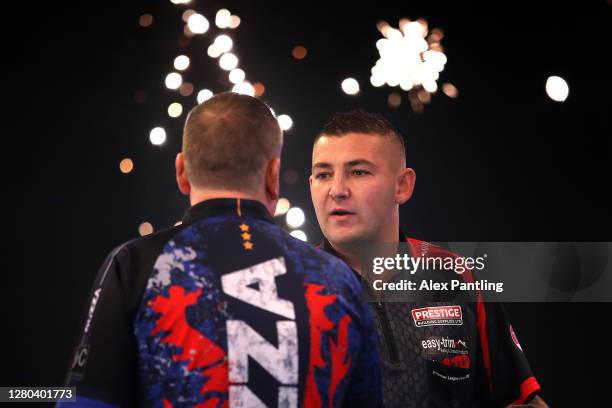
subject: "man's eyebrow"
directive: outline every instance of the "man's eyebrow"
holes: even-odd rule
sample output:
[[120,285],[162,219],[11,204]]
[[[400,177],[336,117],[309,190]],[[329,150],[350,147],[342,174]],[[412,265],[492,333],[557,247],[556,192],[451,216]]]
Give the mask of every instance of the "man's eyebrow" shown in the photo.
[[351,167],[363,165],[368,165],[374,167],[376,167],[376,165],[370,161],[369,161],[365,159],[355,159],[357,160],[352,160],[348,162],[345,164],[346,166]]
[[333,167],[332,166],[331,164],[324,162],[318,162],[314,164],[313,164],[312,168],[313,170],[317,168],[321,168],[325,169]]
[[[370,161],[365,159],[355,159],[344,163],[345,168],[346,167],[353,167],[357,166],[366,165],[373,167],[376,167],[376,165]],[[315,169],[329,169],[333,167],[330,163],[322,162],[316,162],[312,167],[313,171]]]

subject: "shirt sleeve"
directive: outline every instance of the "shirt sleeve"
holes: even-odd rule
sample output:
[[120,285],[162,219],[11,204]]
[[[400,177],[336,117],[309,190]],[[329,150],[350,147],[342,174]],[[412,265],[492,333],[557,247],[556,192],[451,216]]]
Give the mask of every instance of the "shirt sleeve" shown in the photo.
[[484,393],[488,398],[487,406],[497,406],[504,407],[510,404],[523,404],[531,399],[540,392],[540,387],[530,368],[529,364],[510,322],[502,303],[496,302],[480,303],[479,318],[481,324],[479,326],[481,347],[480,352],[483,362],[480,374],[482,387],[486,389]]
[[114,407],[135,406],[137,383],[137,347],[127,306],[127,296],[121,283],[121,273],[129,268],[129,255],[125,247],[118,247],[108,256],[98,272],[85,313],[85,319],[67,378],[67,386],[76,387],[76,403],[59,403],[56,407]]

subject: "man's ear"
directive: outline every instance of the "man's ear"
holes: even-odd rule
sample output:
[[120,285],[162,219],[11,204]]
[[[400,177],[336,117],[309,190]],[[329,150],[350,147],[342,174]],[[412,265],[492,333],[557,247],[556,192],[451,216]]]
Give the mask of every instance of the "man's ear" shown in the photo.
[[177,154],[175,162],[176,174],[176,179],[178,187],[181,193],[185,195],[189,195],[191,191],[191,186],[189,180],[188,180],[185,172],[184,159],[183,152]]
[[409,200],[413,193],[416,180],[416,175],[415,171],[411,168],[403,168],[400,173],[398,177],[396,188],[395,199],[396,203],[400,205],[404,203]]
[[265,189],[266,197],[268,201],[275,201],[279,199],[280,193],[280,158],[276,157],[269,161],[266,168],[265,179]]

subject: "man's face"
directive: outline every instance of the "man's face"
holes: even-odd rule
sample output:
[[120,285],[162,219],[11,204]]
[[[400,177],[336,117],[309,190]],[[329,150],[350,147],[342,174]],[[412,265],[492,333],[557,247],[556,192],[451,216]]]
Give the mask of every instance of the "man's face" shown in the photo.
[[[398,180],[404,167],[395,143],[386,138],[377,135],[350,133],[339,137],[323,136],[319,138],[313,149],[312,172],[310,179],[311,196],[319,224],[325,236],[332,244],[347,245],[374,241],[381,242],[388,238],[389,227],[397,213],[398,197],[397,190]],[[398,226],[394,226],[394,236],[390,239],[396,239]]]

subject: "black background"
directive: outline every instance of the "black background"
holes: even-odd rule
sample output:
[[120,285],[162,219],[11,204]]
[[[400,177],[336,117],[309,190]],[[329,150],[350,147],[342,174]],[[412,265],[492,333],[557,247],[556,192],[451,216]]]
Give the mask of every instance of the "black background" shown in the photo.
[[[283,169],[297,171],[297,183],[282,182],[283,195],[306,211],[305,230],[312,243],[321,238],[307,190],[312,139],[332,112],[359,107],[384,113],[406,137],[408,163],[418,174],[414,197],[401,209],[403,226],[409,236],[431,241],[611,241],[610,179],[610,27],[612,8],[606,1],[534,2],[403,2],[399,4],[313,3],[194,1],[189,7],[203,13],[213,24],[215,11],[224,6],[243,19],[239,28],[229,32],[248,79],[266,84],[264,99],[278,112],[290,114],[295,124],[286,134]],[[195,102],[195,95],[182,97],[162,85],[176,55],[188,54],[193,62],[186,76],[198,89],[229,90],[226,76],[206,54],[206,49],[219,30],[215,28],[181,46],[182,12],[188,7],[157,1],[12,4],[2,15],[3,160],[5,217],[0,302],[5,343],[0,385],[49,386],[62,384],[94,273],[112,247],[136,236],[139,223],[149,220],[157,230],[178,221],[189,203],[174,187],[174,157],[180,148],[180,130],[185,115],[173,120],[166,115],[167,104],[179,100],[187,111]],[[610,304],[539,303],[507,305],[516,331],[550,405],[561,407],[586,406],[586,402],[604,404],[612,356],[607,340]],[[411,111],[405,97],[399,110],[387,106],[388,87],[374,88],[369,84],[370,69],[378,58],[376,22],[383,19],[395,27],[401,17],[428,19],[431,28],[442,27],[448,62],[438,83],[451,82],[460,90],[457,100],[438,92],[420,115]],[[560,75],[571,88],[566,103],[555,103],[546,96],[544,85],[549,75]],[[152,146],[147,137],[154,126],[165,126],[169,139],[163,147]],[[339,82],[352,75],[362,84],[359,96],[343,95]],[[125,176],[117,166],[123,157],[133,158],[136,170]],[[295,44],[307,47],[308,57],[300,62],[290,56]],[[150,12],[155,20],[148,29],[138,26],[138,17]],[[133,100],[136,90],[144,90],[148,97],[142,104]]]

